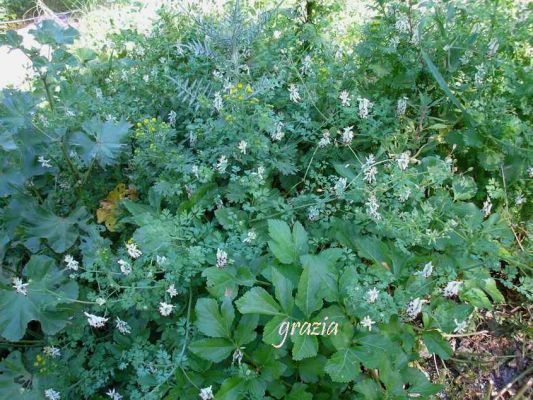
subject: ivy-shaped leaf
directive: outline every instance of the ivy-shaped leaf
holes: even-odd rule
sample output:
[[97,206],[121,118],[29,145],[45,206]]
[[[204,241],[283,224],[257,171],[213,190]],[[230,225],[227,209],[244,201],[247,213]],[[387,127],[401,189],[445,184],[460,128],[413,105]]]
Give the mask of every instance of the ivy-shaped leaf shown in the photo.
[[115,164],[118,160],[120,154],[126,146],[124,142],[131,126],[128,122],[120,121],[117,123],[110,121],[102,122],[96,117],[81,124],[83,132],[77,132],[73,134],[70,143],[79,149],[80,156],[87,165],[95,159],[103,167]]
[[[65,305],[72,299],[77,299],[78,293],[77,283],[72,281],[56,267],[54,260],[46,256],[33,256],[23,269],[23,282],[28,283],[26,295],[18,292],[13,287],[0,288],[0,328],[0,335],[10,341],[18,341],[24,336],[27,324],[31,321],[39,321],[43,332],[48,335],[54,334],[61,330],[67,323],[70,312]],[[61,312],[57,309],[61,303]]]

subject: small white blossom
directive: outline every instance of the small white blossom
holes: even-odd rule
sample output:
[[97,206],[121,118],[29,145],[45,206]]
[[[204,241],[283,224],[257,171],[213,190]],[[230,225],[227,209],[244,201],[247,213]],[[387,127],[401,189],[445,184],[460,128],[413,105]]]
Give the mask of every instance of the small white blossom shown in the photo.
[[283,131],[283,123],[279,121],[280,122],[277,122],[275,131],[271,134],[271,136],[272,140],[277,141],[279,141],[283,139],[285,135],[285,134]]
[[376,161],[374,155],[370,154],[366,159],[365,163],[362,167],[364,175],[363,180],[364,181],[370,184],[371,184],[376,181],[377,169],[374,165]]
[[472,57],[473,56],[473,52],[470,50],[466,50],[462,57],[461,55],[460,59],[461,64],[466,65],[464,64],[468,64],[468,63]]
[[226,157],[227,156],[221,155],[215,167],[218,172],[223,173],[225,172],[228,165],[228,161]]
[[372,219],[379,220],[382,218],[378,211],[380,207],[374,194],[371,194],[368,200],[365,204],[367,208],[367,213]]
[[304,75],[308,74],[311,68],[312,64],[312,60],[310,55],[306,55],[303,60],[302,63],[300,70],[302,74],[303,75]]
[[367,302],[369,303],[373,303],[377,300],[379,295],[379,291],[375,288],[371,288],[367,293]]
[[145,51],[144,47],[140,46],[138,47],[137,47],[136,51],[138,55],[142,57],[143,56],[145,55]]
[[492,208],[492,204],[490,198],[487,198],[487,199],[483,204],[482,212],[485,218],[489,216],[491,213]]
[[105,394],[112,400],[122,400],[123,398],[115,389],[111,389]]
[[400,16],[396,21],[395,26],[396,30],[400,33],[409,33],[410,29],[409,21],[406,15],[400,15]]
[[481,65],[476,66],[477,73],[476,71],[474,78],[474,82],[477,87],[481,87],[483,85],[485,76],[487,72],[485,67],[484,64],[479,64]]
[[166,291],[169,294],[170,298],[176,297],[178,293],[176,289],[174,284],[171,284]]
[[166,264],[167,260],[168,259],[164,256],[162,256],[156,255],[156,261],[157,265],[161,266],[165,264]]
[[241,140],[238,145],[238,148],[242,154],[246,154],[247,147],[248,145],[246,141],[242,140]]
[[342,196],[347,186],[347,178],[339,178],[334,187],[335,193],[338,196]]
[[257,235],[255,231],[253,230],[251,230],[247,232],[247,235],[243,240],[244,243],[250,243],[257,238]]
[[395,50],[396,50],[400,42],[400,37],[395,35],[396,36],[391,37],[388,43],[389,47],[390,47]]
[[364,119],[366,119],[367,118],[369,114],[369,110],[372,108],[373,104],[369,99],[359,97],[358,99],[359,105],[359,116]]
[[350,126],[343,128],[342,136],[342,140],[343,144],[347,145],[351,144],[354,135],[353,132],[353,126]]
[[407,314],[410,320],[411,319],[415,319],[422,309],[422,305],[427,301],[422,300],[419,298],[415,298],[409,302],[407,309]]
[[457,319],[454,319],[454,322],[456,326],[453,332],[456,333],[461,333],[465,332],[467,327],[467,323],[466,321],[458,322]]
[[16,277],[12,279],[13,284],[12,286],[16,291],[16,292],[25,295],[23,296],[27,296],[27,285],[28,287],[29,283],[23,283],[22,279]]
[[415,272],[415,274],[424,278],[427,278],[431,276],[433,270],[433,266],[431,261],[427,263],[426,263],[422,271]]
[[213,105],[213,106],[216,110],[220,112],[223,108],[223,100],[221,95],[220,92],[216,92],[214,96]]
[[223,250],[219,248],[218,250],[217,248],[216,259],[216,266],[220,268],[225,267],[228,261],[228,254]]
[[331,143],[329,131],[325,130],[323,131],[323,135],[318,144],[319,147],[324,147],[330,144]]
[[210,387],[203,388],[200,390],[200,394],[199,395],[201,400],[210,400],[214,399],[214,395],[212,390],[212,386],[208,386]]
[[277,30],[273,32],[273,36],[275,40],[276,38],[276,40],[280,38],[281,36],[281,32]]
[[288,91],[289,91],[290,100],[296,103],[298,103],[301,99],[297,86],[294,84],[290,84],[289,87]]
[[131,333],[131,328],[127,322],[122,320],[121,319],[117,317],[115,321],[115,326],[121,334],[125,335]]
[[499,47],[499,43],[497,39],[498,38],[492,38],[488,45],[488,50],[487,55],[489,58],[493,57],[496,53]]
[[371,331],[373,323],[374,325],[375,323],[375,321],[372,321],[370,317],[369,316],[365,316],[360,322],[361,326],[368,328],[369,331]]
[[95,328],[99,328],[103,327],[108,320],[109,318],[100,317],[86,312],[84,312],[84,314],[87,318],[87,320],[90,326]]
[[243,354],[242,350],[239,348],[237,348],[233,354],[232,359],[232,364],[236,362],[237,362],[238,365],[241,365]]
[[151,77],[147,74],[145,74],[142,79],[146,82],[148,82],[150,78]]
[[462,286],[462,282],[458,281],[449,281],[447,285],[443,290],[443,295],[446,297],[452,297],[457,295],[461,286]]
[[257,172],[254,174],[258,176],[258,178],[262,180],[264,178],[265,168],[263,166],[259,166],[257,169]]
[[405,114],[407,106],[407,102],[408,98],[407,97],[403,97],[399,99],[398,99],[396,111],[396,115],[398,116],[402,116]]
[[122,259],[120,259],[116,262],[119,264],[121,272],[125,275],[129,275],[132,271],[131,265],[126,261]]
[[176,122],[177,114],[174,110],[171,110],[168,115],[168,120],[171,127],[175,127]]
[[51,389],[46,389],[44,392],[44,396],[49,400],[59,400],[61,399],[60,392],[54,390],[50,388]]
[[342,91],[339,96],[339,98],[341,101],[342,106],[346,107],[350,107],[351,103],[351,98],[348,92],[346,91]]
[[131,258],[132,257],[134,259],[139,258],[142,254],[142,253],[138,248],[136,243],[131,242],[126,244],[127,251]]
[[319,208],[315,206],[312,206],[308,208],[308,218],[310,221],[314,221],[318,219],[320,213],[320,209]]
[[97,305],[102,306],[106,303],[106,299],[102,298],[103,297],[98,297],[95,301]]
[[516,196],[515,201],[515,205],[518,206],[524,203],[525,202],[525,198],[523,194],[520,194]]
[[529,178],[533,178],[533,166],[532,166],[530,167],[529,167],[527,171],[528,173]]
[[39,156],[38,158],[38,162],[40,163],[42,168],[50,168],[53,166],[50,163],[51,160],[47,159],[43,156]]
[[197,139],[197,135],[193,132],[191,132],[193,131],[189,132],[189,142],[191,146],[194,146],[196,143]]
[[68,254],[64,257],[64,261],[66,264],[66,268],[69,270],[77,271],[79,267],[79,262],[74,259],[70,254]]
[[43,349],[44,354],[52,358],[57,358],[61,356],[61,354],[60,349],[53,346],[45,346]]
[[407,187],[405,187],[401,189],[399,193],[399,201],[403,203],[403,202],[407,201],[411,194],[411,189]]
[[409,166],[410,158],[410,153],[408,152],[404,152],[401,154],[396,159],[396,161],[398,165],[401,170],[405,170]]
[[169,316],[172,312],[175,307],[174,305],[163,302],[161,302],[159,306],[159,311],[162,316]]

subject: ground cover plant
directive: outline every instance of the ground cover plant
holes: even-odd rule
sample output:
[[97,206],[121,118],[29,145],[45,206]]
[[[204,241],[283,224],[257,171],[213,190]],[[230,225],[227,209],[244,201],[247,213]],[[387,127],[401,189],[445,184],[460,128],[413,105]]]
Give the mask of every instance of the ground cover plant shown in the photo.
[[[428,369],[457,357],[451,344],[476,332],[482,318],[504,303],[525,311],[532,297],[531,262],[531,182],[533,175],[531,120],[531,43],[527,32],[530,8],[508,1],[376,1],[368,19],[354,24],[341,1],[309,1],[296,5],[237,1],[206,10],[201,3],[164,5],[151,29],[114,31],[101,46],[77,47],[77,31],[45,20],[34,32],[38,42],[50,46],[49,57],[24,47],[14,31],[2,35],[2,42],[21,49],[32,59],[35,75],[29,91],[4,90],[0,99],[0,399],[368,399],[453,398],[451,380]],[[508,319],[504,335],[530,340],[530,320],[527,312],[524,319]],[[516,382],[532,373],[529,367]]]

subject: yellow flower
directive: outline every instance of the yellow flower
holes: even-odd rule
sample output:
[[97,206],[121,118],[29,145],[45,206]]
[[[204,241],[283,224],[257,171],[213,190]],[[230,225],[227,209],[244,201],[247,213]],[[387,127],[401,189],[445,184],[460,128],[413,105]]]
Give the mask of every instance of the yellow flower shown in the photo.
[[248,93],[252,93],[253,91],[250,85],[247,85],[246,88],[246,92]]
[[137,127],[141,127],[142,125],[139,121],[137,124]]
[[153,143],[151,143],[149,147],[150,150],[154,150],[156,149],[156,145]]
[[149,120],[147,119],[146,120],[145,118],[144,123],[146,126],[149,122]]
[[156,122],[158,120],[155,118],[156,117],[152,118],[152,122]]
[[156,131],[157,130],[153,127],[150,127],[149,129],[151,133],[152,131],[152,133]]
[[242,89],[243,88],[243,84],[239,82],[237,85],[238,89]]
[[244,98],[244,96],[243,95],[239,95],[238,98],[241,102]]

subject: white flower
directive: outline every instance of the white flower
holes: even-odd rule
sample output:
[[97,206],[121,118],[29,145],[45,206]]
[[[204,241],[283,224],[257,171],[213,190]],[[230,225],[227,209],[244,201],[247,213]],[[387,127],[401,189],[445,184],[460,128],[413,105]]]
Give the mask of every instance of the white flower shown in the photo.
[[271,135],[272,140],[277,141],[278,141],[282,140],[285,135],[285,134],[283,131],[283,125],[285,125],[281,122],[279,120],[276,124],[276,130]]
[[123,398],[115,389],[111,389],[105,394],[112,400],[122,400]]
[[529,167],[527,171],[529,176],[529,178],[533,178],[533,166],[532,166],[530,167]]
[[223,108],[223,100],[221,95],[220,92],[216,92],[214,96],[213,105],[213,106],[217,111],[221,111]]
[[263,166],[259,166],[256,173],[253,173],[253,175],[257,175],[258,178],[262,180],[264,178],[265,168]]
[[466,50],[463,56],[461,56],[459,60],[463,65],[468,63],[472,57],[473,56],[473,52],[470,50]]
[[161,64],[165,64],[166,63],[166,59],[165,57],[161,57],[159,60]]
[[319,147],[324,147],[330,144],[331,143],[329,131],[325,130],[323,131],[323,135],[318,144]]
[[41,165],[42,168],[51,168],[52,166],[50,163],[51,160],[47,159],[43,156],[42,155],[38,157],[38,161]]
[[68,254],[64,257],[64,261],[66,264],[66,268],[69,270],[77,271],[79,267],[79,262],[74,259],[70,254]]
[[399,193],[399,201],[403,203],[404,202],[408,199],[411,193],[411,189],[407,187],[405,187],[401,189]]
[[371,320],[372,319],[368,316],[366,316],[360,321],[361,326],[368,328],[369,331],[371,331],[373,323],[374,325],[375,323],[375,322]]
[[121,334],[125,334],[123,335],[130,334],[131,332],[131,328],[127,322],[122,320],[121,319],[117,317],[115,321],[115,326]]
[[462,282],[458,281],[449,281],[447,285],[443,290],[443,295],[446,297],[452,297],[457,295],[461,286],[462,286]]
[[353,126],[349,126],[344,128],[343,127],[342,138],[342,142],[346,145],[347,145],[351,144],[354,135],[352,130],[353,128]]
[[60,392],[54,390],[50,388],[51,389],[46,389],[44,392],[44,396],[49,400],[59,400],[61,399]]
[[519,206],[525,202],[525,198],[523,194],[520,194],[516,196],[515,201],[515,205]]
[[220,268],[225,267],[228,261],[228,254],[223,250],[219,248],[217,249],[216,258],[216,266]]
[[166,291],[169,294],[170,298],[176,297],[178,293],[176,289],[174,284],[171,284]]
[[162,256],[156,255],[156,261],[157,265],[161,266],[165,264],[166,264],[167,260],[168,259],[164,256]]
[[309,70],[311,69],[312,63],[311,57],[310,55],[306,55],[304,58],[303,62],[302,60],[302,65],[300,69],[301,73],[304,75],[308,74]]
[[371,288],[367,293],[367,302],[370,303],[374,303],[377,299],[379,295],[379,291],[375,288]]
[[427,263],[426,263],[422,271],[415,272],[415,275],[422,276],[423,278],[427,278],[431,276],[433,270],[433,266],[431,261]]
[[45,346],[43,349],[44,354],[52,358],[57,358],[61,356],[61,354],[60,349],[53,346]]
[[102,99],[103,98],[103,94],[101,89],[100,88],[96,88],[95,90],[95,94],[98,99]]
[[168,115],[168,120],[171,127],[174,127],[176,122],[177,114],[177,113],[173,110],[172,109]]
[[482,212],[485,218],[489,216],[491,214],[492,204],[490,198],[487,198],[487,199],[483,204]]
[[247,147],[248,145],[246,141],[242,140],[241,140],[238,145],[238,148],[242,154],[246,154]]
[[208,386],[210,387],[203,388],[200,390],[200,394],[199,395],[201,400],[210,400],[214,399],[214,395],[212,390],[212,386]]
[[337,196],[342,196],[347,186],[347,178],[339,178],[335,185],[334,189]]
[[308,208],[308,218],[310,221],[314,221],[317,220],[320,213],[320,212],[319,208],[315,206],[312,206]]
[[485,67],[484,64],[481,64],[477,66],[476,67],[477,72],[475,73],[474,80],[475,84],[477,87],[481,87],[483,85],[485,76],[486,76],[486,72],[487,72]]
[[243,240],[244,243],[250,243],[257,238],[257,235],[255,231],[253,230],[251,230],[247,232],[247,236]]
[[496,38],[492,38],[488,45],[488,50],[487,55],[489,58],[493,57],[496,53],[499,47],[499,43],[497,39]]
[[109,318],[100,317],[86,312],[84,312],[84,314],[87,318],[88,322],[91,327],[99,328],[103,327],[108,320]]
[[407,97],[403,97],[399,99],[398,99],[396,111],[396,114],[397,116],[401,116],[405,114],[407,106],[407,102],[408,98]]
[[346,107],[350,107],[351,103],[351,98],[348,92],[346,91],[342,91],[339,96],[339,98],[341,101],[342,106]]
[[406,309],[409,319],[415,319],[422,309],[422,306],[426,301],[419,298],[414,298],[416,299],[411,300],[408,305],[407,310]]
[[409,21],[406,15],[401,15],[396,21],[395,26],[396,30],[400,33],[408,33],[410,29]]
[[389,47],[390,47],[395,50],[396,50],[400,42],[400,37],[396,36],[392,36],[394,37],[391,37],[388,43]]
[[226,157],[227,156],[221,155],[215,167],[220,173],[224,173],[225,172],[228,165],[228,161]]
[[159,311],[162,316],[169,316],[175,307],[174,305],[165,303],[166,302],[161,302],[159,306]]
[[95,301],[97,305],[102,306],[106,303],[106,299],[102,298],[103,297],[98,297]]
[[382,218],[378,211],[379,207],[380,207],[374,194],[371,194],[368,200],[365,204],[367,208],[367,213],[372,219],[379,220]]
[[359,105],[359,116],[364,119],[366,119],[367,118],[369,113],[369,109],[372,108],[373,104],[369,99],[359,97],[358,99]]
[[148,82],[150,78],[148,74],[145,74],[142,79],[146,82]]
[[400,156],[396,158],[396,161],[400,169],[403,170],[407,169],[408,166],[410,161],[410,152],[403,152]]
[[142,253],[138,248],[136,243],[131,242],[126,244],[127,251],[131,258],[135,259],[141,256],[143,254]]
[[121,272],[125,275],[129,275],[132,271],[131,265],[126,261],[122,259],[120,259],[116,262],[119,264]]
[[12,279],[13,284],[12,286],[16,291],[18,293],[22,294],[26,296],[27,294],[27,285],[28,287],[29,283],[23,283],[22,279],[16,277]]
[[273,36],[275,40],[276,38],[276,40],[280,38],[281,36],[281,32],[277,30],[273,32]]
[[289,91],[290,100],[296,103],[298,103],[301,99],[297,86],[294,84],[290,84],[288,91]]
[[366,159],[365,163],[362,167],[364,175],[363,180],[364,181],[369,183],[370,184],[376,181],[377,168],[373,165],[376,162],[373,154],[370,154]]
[[467,327],[467,323],[466,321],[458,322],[457,319],[454,319],[454,322],[456,326],[453,332],[456,333],[461,333],[465,332]]
[[136,51],[138,55],[142,57],[143,56],[145,55],[145,50],[142,46],[138,46],[140,47],[137,47]]
[[233,354],[232,359],[232,364],[236,362],[237,362],[238,365],[241,365],[243,354],[242,350],[239,348],[237,348]]

